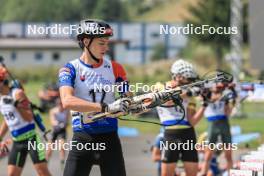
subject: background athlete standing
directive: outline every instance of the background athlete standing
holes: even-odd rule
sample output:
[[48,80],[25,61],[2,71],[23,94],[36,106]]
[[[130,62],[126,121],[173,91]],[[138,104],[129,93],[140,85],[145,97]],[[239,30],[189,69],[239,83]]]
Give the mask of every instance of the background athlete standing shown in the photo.
[[[222,142],[224,148],[225,156],[225,157],[227,161],[227,169],[231,169],[233,165],[231,145],[232,142],[229,122],[227,117],[231,115],[232,109],[234,105],[233,99],[226,99],[224,95],[223,96],[224,87],[225,89],[224,84],[220,83],[216,83],[211,89],[211,93],[208,96],[208,105],[205,112],[204,111],[204,115],[207,119],[209,123],[208,132],[208,141],[210,145],[210,143],[217,144],[218,142]],[[208,148],[205,153],[205,161],[202,167],[202,174],[205,176],[209,169],[210,162],[215,151]],[[217,140],[221,137],[221,141]],[[235,97],[237,96],[232,96]]]
[[[69,110],[67,110],[63,109],[61,102],[62,101],[58,98],[56,101],[56,106],[50,110],[49,117],[50,115],[50,122],[52,126],[53,130],[52,133],[52,137],[50,143],[53,143],[58,139],[61,146],[65,143],[67,135],[67,128],[69,117]],[[65,156],[65,152],[63,147],[62,146],[60,149],[59,147],[60,153],[60,160],[62,168],[64,167]],[[52,151],[50,147],[47,152],[46,158],[49,162],[49,158],[51,157]]]
[[[0,100],[0,111],[4,118],[4,120],[0,128],[0,140],[4,137],[8,129],[11,133],[13,141],[13,145],[9,155],[8,162],[8,176],[20,176],[22,172],[26,159],[28,152],[32,160],[35,168],[39,176],[47,176],[51,175],[49,172],[45,158],[45,151],[41,150],[37,147],[34,150],[33,148],[29,150],[30,141],[33,145],[35,142],[37,146],[41,141],[36,132],[35,127],[32,110],[30,106],[30,102],[22,89],[16,88],[10,88],[7,77],[7,71],[4,67],[0,67],[0,91],[1,95]],[[5,144],[1,144],[0,147],[2,148],[6,148]]]
[[[196,135],[194,129],[194,127],[198,122],[201,118],[205,109],[206,108],[202,106],[196,113],[195,107],[195,103],[191,101],[190,96],[189,98],[186,91],[182,94],[184,110],[177,107],[175,105],[172,107],[158,107],[157,109],[160,120],[163,125],[171,125],[166,127],[165,126],[164,138],[164,142],[166,145],[166,141],[169,145],[172,143],[188,143],[189,150],[184,150],[181,146],[180,148],[172,149],[170,147],[162,149],[162,166],[161,170],[162,176],[174,176],[177,161],[182,160],[184,164],[186,175],[191,176],[196,176],[198,171],[198,156],[197,152],[194,147],[196,140]],[[172,80],[168,82],[164,85],[168,88],[173,88],[187,84],[188,84],[196,80],[198,76],[192,64],[186,61],[182,60],[178,60],[171,66]],[[184,119],[181,122],[180,120],[184,114],[186,114]],[[193,89],[192,91],[194,94],[195,92]],[[172,105],[174,104],[166,104],[168,105]]]
[[[104,57],[108,49],[109,38],[114,34],[109,24],[98,20],[84,20],[80,22],[80,30],[77,36],[80,46],[83,51],[82,55],[80,57],[69,62],[61,69],[59,74],[60,94],[63,107],[74,111],[72,114],[72,125],[74,133],[72,140],[84,145],[88,143],[99,144],[105,144],[105,150],[78,150],[74,147],[70,151],[65,165],[64,176],[85,176],[89,175],[91,169],[94,164],[99,164],[102,176],[126,176],[122,150],[120,140],[117,133],[118,124],[116,118],[107,118],[88,124],[83,124],[82,118],[89,118],[83,114],[86,112],[92,112],[96,113],[101,112],[127,112],[129,101],[126,97],[115,101],[115,93],[102,90],[96,90],[94,85],[114,85],[121,82],[127,81],[126,74],[122,66],[105,58]],[[125,89],[123,93],[128,92]]]

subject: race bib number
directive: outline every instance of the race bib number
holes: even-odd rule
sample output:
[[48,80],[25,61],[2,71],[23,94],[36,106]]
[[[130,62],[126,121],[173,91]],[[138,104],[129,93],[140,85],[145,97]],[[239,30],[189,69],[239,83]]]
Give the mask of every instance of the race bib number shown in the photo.
[[15,116],[13,112],[7,112],[3,114],[7,121],[13,121],[15,118]]

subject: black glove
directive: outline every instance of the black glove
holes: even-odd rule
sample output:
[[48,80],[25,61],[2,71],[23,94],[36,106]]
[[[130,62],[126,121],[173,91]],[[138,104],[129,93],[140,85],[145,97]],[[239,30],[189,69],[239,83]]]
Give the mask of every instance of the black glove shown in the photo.
[[202,101],[201,105],[204,107],[207,107],[208,106],[208,102],[206,101]]
[[198,96],[201,92],[201,88],[199,87],[190,87],[192,88],[188,88],[186,92],[186,95],[190,97],[194,96]]
[[202,99],[202,103],[200,104],[204,107],[207,107],[210,101],[211,96],[211,92],[207,89],[205,89],[201,94]]

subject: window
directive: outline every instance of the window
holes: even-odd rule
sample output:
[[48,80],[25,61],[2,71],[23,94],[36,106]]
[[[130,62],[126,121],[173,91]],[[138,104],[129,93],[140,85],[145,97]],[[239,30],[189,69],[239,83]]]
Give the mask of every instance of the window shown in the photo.
[[160,36],[160,34],[158,33],[153,33],[155,32],[151,33],[151,36],[155,38],[161,37]]
[[11,54],[11,60],[14,61],[17,59],[17,53],[14,51],[12,51]]
[[42,52],[36,52],[35,55],[35,60],[39,60],[38,61],[42,60],[43,56]]
[[52,57],[53,61],[59,61],[60,59],[60,54],[57,52],[56,52],[52,54]]

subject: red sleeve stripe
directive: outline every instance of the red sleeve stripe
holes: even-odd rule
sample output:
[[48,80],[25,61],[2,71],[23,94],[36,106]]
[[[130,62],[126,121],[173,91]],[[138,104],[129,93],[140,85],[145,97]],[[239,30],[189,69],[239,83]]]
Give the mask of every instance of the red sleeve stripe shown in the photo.
[[126,73],[123,67],[123,66],[118,63],[114,61],[111,61],[112,63],[113,70],[116,80],[121,78],[123,81],[127,81]]

